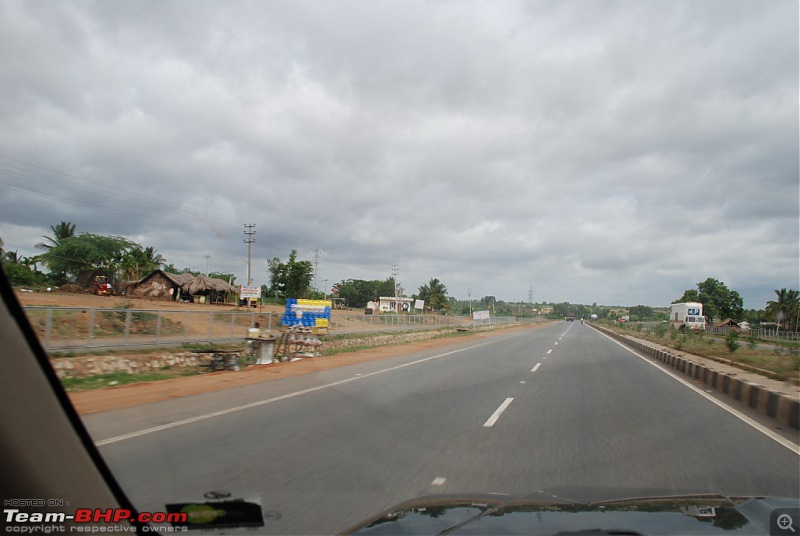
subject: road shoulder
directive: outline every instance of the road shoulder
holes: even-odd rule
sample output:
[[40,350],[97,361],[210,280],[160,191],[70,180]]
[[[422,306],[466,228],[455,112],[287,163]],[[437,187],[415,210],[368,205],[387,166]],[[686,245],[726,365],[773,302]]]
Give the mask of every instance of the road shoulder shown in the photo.
[[384,359],[415,352],[452,346],[466,342],[489,338],[521,330],[536,329],[550,324],[526,324],[456,337],[449,337],[396,345],[372,348],[350,353],[342,353],[329,356],[304,359],[300,361],[277,363],[270,365],[248,367],[238,372],[218,372],[151,382],[143,382],[123,386],[68,393],[69,397],[79,414],[83,415],[102,412],[210,392],[238,387],[372,361]]

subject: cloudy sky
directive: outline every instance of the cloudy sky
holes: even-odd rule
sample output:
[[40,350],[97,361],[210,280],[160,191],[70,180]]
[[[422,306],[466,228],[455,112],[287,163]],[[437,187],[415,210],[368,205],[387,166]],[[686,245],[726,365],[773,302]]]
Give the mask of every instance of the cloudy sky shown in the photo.
[[711,276],[743,294],[745,307],[762,308],[777,288],[799,288],[798,2],[794,0],[339,1],[74,1],[0,0],[0,235],[8,248],[29,256],[50,226],[66,219],[81,232],[121,235],[156,249],[175,266],[231,272],[246,280],[244,224],[254,223],[253,274],[256,284],[267,283],[266,260],[296,249],[303,260],[320,250],[318,287],[348,278],[386,279],[397,264],[400,282],[409,294],[435,276],[447,286],[450,296],[526,301],[531,287],[535,301],[663,306]]

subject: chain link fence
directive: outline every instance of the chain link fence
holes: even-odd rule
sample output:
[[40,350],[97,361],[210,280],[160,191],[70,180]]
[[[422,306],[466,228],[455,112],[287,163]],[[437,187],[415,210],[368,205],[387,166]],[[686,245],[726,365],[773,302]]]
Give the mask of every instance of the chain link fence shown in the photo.
[[[258,322],[263,330],[276,331],[280,329],[281,314],[276,312],[248,311],[187,311],[120,308],[116,309],[39,306],[30,306],[23,308],[46,351],[59,351],[167,346],[173,346],[185,344],[242,342],[249,328]],[[426,330],[450,327],[470,328],[474,324],[470,317],[441,315],[406,315],[390,314],[354,315],[333,315],[329,327],[331,334],[345,334]],[[493,317],[480,325],[518,323],[517,317]]]

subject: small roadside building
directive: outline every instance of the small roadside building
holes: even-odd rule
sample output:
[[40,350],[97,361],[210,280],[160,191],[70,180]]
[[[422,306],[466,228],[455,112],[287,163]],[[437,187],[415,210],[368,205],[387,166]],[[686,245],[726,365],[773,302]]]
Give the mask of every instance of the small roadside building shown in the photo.
[[226,303],[228,295],[237,292],[237,288],[223,280],[202,275],[195,277],[187,283],[181,286],[181,291],[186,295],[191,296],[193,302],[198,303]]
[[720,321],[714,323],[713,326],[719,328],[727,327],[739,331],[742,329],[739,323],[736,322],[729,318],[724,320]]
[[381,313],[387,313],[391,312],[398,313],[411,313],[413,310],[414,298],[392,297],[380,297],[378,303],[378,311]]
[[196,276],[190,273],[174,274],[159,269],[153,272],[135,284],[129,292],[130,296],[173,301],[191,301],[197,303],[226,303],[229,294],[237,292],[237,288],[223,280],[209,277],[202,275]]
[[134,297],[142,297],[166,300],[177,301],[181,299],[181,290],[182,286],[192,281],[196,277],[191,273],[173,274],[159,269],[153,272],[135,284],[128,294]]

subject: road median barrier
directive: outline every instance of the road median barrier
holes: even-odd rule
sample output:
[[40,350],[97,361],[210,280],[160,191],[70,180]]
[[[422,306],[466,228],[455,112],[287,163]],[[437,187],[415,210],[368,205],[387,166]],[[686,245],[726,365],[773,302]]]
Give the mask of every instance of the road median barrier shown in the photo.
[[728,395],[740,402],[795,429],[800,429],[800,400],[790,395],[738,377],[733,373],[719,371],[669,350],[665,350],[596,325],[591,324],[592,327],[634,349],[641,353],[677,370],[706,385],[720,392]]

